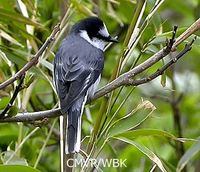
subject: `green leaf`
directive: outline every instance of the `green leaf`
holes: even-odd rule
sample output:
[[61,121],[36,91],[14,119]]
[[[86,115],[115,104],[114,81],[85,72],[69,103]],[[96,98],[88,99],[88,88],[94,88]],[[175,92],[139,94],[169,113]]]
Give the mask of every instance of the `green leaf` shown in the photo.
[[53,71],[53,64],[49,62],[45,59],[41,59],[40,62],[40,63],[50,70]]
[[16,171],[23,172],[40,172],[40,171],[29,166],[17,165],[0,165],[0,172],[18,172]]
[[28,165],[28,164],[26,160],[26,159],[19,157],[16,155],[13,156],[11,160],[10,157],[13,155],[14,151],[10,150],[11,151],[6,151],[1,153],[1,159],[4,165]]
[[159,35],[149,43],[151,44],[158,45],[167,43],[166,42],[166,38],[167,40],[166,36],[161,36]]
[[0,98],[0,110],[4,109],[7,105],[9,103],[10,99],[9,97],[2,97],[4,98]]
[[144,101],[143,101],[130,113],[124,117],[114,122],[111,126],[108,131],[108,136],[114,136],[129,130],[134,128],[138,126],[148,118],[156,108],[155,107],[152,103],[146,100]]
[[24,3],[29,10],[30,11],[32,12],[30,13],[34,13],[36,9],[35,4],[34,6],[34,1],[30,0],[23,0]]
[[179,172],[184,168],[189,161],[190,160],[195,156],[193,155],[196,155],[199,151],[200,153],[200,140],[195,144],[191,147],[191,148],[187,150],[178,163],[177,168],[177,170],[175,171]]
[[[187,27],[179,27],[176,33],[178,34],[176,35],[180,35],[182,32],[186,31]],[[171,37],[171,36],[173,32],[172,30],[168,32],[165,32],[159,35],[160,36],[164,36]]]
[[[21,51],[17,49],[14,50],[13,48],[9,47],[7,47],[0,45],[1,50],[4,52],[8,59],[11,63],[14,63],[20,66],[21,67],[27,63],[26,57],[28,56],[26,54],[26,56],[22,54],[22,51]],[[25,51],[24,54],[26,53]]]
[[79,12],[87,16],[94,16],[95,14],[91,11],[93,10],[90,10],[87,6],[82,3],[78,2],[80,1],[75,0],[71,0],[71,2],[74,6],[75,7],[76,7]]
[[1,122],[0,129],[0,145],[8,145],[12,143],[10,142],[15,142],[17,139],[19,133],[18,132],[17,127],[9,124],[2,124]]
[[39,28],[43,27],[38,23],[31,20],[30,19],[23,16],[17,13],[7,10],[6,10],[2,8],[0,8],[0,18],[3,19],[14,21],[21,23],[32,25],[36,26],[37,27],[41,27]]
[[6,144],[4,145],[8,145],[12,142],[17,140],[18,134],[19,133],[6,133],[4,134],[0,134],[0,141],[1,139],[0,143],[1,145]]
[[159,167],[162,172],[167,172],[163,165],[163,164],[159,158],[149,149],[143,145],[139,143],[129,139],[122,137],[114,137],[117,139],[127,143],[134,146],[136,148],[144,154]]
[[138,130],[133,130],[129,131],[116,135],[116,137],[124,137],[129,139],[133,139],[141,136],[154,136],[163,137],[168,139],[179,140],[179,139],[170,133],[168,133],[168,132],[156,129],[136,129]]
[[32,74],[28,75],[26,75],[25,82],[24,86],[25,84],[25,88],[26,86],[28,88],[35,80],[36,79],[36,75]]
[[150,44],[149,46],[144,49],[146,50],[144,50],[146,54],[154,54],[160,50],[155,46],[156,45]]
[[3,51],[2,52],[0,48],[0,58],[1,58],[7,63],[9,67],[13,64],[12,63],[7,57],[6,55]]
[[0,30],[0,36],[12,43],[22,47],[24,46],[21,44],[15,39],[11,36],[2,30]]

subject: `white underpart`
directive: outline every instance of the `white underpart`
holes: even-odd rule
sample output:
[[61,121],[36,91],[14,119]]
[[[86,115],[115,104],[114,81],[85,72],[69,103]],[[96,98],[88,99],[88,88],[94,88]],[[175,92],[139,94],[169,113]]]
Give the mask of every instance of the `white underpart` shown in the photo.
[[94,84],[90,86],[88,90],[88,94],[89,98],[92,98],[96,91],[101,78],[101,75],[100,75]]

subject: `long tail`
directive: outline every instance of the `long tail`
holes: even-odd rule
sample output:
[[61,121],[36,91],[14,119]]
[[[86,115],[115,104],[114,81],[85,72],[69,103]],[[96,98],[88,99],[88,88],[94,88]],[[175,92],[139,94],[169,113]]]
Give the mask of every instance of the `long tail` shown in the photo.
[[[61,164],[61,172],[72,172],[73,170],[73,161],[70,160],[72,159],[74,159],[74,154],[65,154],[65,148],[66,136],[65,138],[66,134],[66,132],[65,128],[66,130],[67,120],[67,115],[62,115],[64,116],[60,116],[60,148]],[[70,161],[68,162],[69,159]]]
[[74,102],[72,106],[68,109],[67,120],[65,140],[65,153],[68,154],[75,153],[80,151],[81,133],[81,123],[82,115],[85,103],[87,99],[87,96],[84,96]]
[[81,118],[82,114],[81,113],[81,109],[75,108],[77,107],[72,106],[68,111],[67,118],[66,134],[65,147],[65,153],[68,154],[79,152],[80,148],[81,136]]
[[61,155],[61,172],[70,172],[74,169],[67,163],[69,159],[73,159],[74,157],[74,153],[78,152],[80,151],[81,133],[81,120],[84,106],[87,99],[87,96],[83,97],[82,97],[74,102],[72,106],[69,108],[67,112],[62,112],[63,114],[64,115],[60,117],[60,132],[61,138],[60,136]]

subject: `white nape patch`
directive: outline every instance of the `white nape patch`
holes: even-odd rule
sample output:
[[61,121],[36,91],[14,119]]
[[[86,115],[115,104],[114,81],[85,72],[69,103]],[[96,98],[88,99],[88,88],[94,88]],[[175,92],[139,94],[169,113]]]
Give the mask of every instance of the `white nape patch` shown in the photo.
[[81,30],[80,35],[80,36],[90,43],[91,45],[97,48],[102,50],[103,51],[106,44],[106,42],[102,40],[96,38],[90,39],[87,33],[87,31],[83,30]]
[[109,35],[106,25],[104,23],[104,27],[100,29],[99,34],[105,37],[109,37],[110,33]]

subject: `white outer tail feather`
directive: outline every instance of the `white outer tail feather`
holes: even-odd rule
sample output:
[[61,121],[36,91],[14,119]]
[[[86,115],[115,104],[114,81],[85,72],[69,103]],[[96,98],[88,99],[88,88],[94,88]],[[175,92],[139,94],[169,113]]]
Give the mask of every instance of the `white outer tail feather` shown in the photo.
[[64,159],[64,142],[63,138],[64,134],[63,129],[63,116],[60,116],[60,152],[61,166],[61,172],[63,172],[64,168],[64,163],[63,165]]
[[81,125],[82,113],[81,116],[78,120],[78,125],[77,136],[74,148],[74,151],[73,152],[69,152],[68,149],[68,144],[67,140],[68,136],[67,133],[68,135],[68,129],[67,128],[69,127],[66,127],[66,134],[65,138],[66,136],[65,143],[65,154],[74,153],[81,151],[80,150],[81,135]]
[[66,139],[65,144],[65,154],[74,153],[78,152],[80,151],[81,139],[81,128],[82,116],[85,104],[87,100],[88,92],[87,92],[82,105],[81,109],[81,113],[79,118],[78,119],[78,127],[76,140],[74,148],[74,151],[73,152],[69,152],[68,149],[68,144],[67,140],[68,136],[67,133],[68,135],[68,125],[67,123],[66,130],[66,136],[64,137],[66,137],[65,141]]
[[[82,116],[85,104],[87,100],[88,95],[89,93],[89,97],[92,97],[94,94],[100,81],[101,77],[101,74],[96,81],[88,90],[84,99],[84,101],[82,105],[80,118],[78,120],[78,125],[77,136],[74,148],[74,151],[70,153],[75,153],[80,151],[81,141],[81,128]],[[63,156],[64,151],[66,153],[64,154],[69,154],[68,147],[67,138],[68,138],[67,134],[68,134],[67,128],[68,130],[68,121],[66,127],[65,145],[65,150],[63,150],[64,146],[63,129],[64,128],[63,123],[63,116],[60,116],[60,130],[61,134],[60,138],[61,152],[61,161],[64,157]],[[63,169],[62,166],[64,164],[61,164],[61,169]]]

